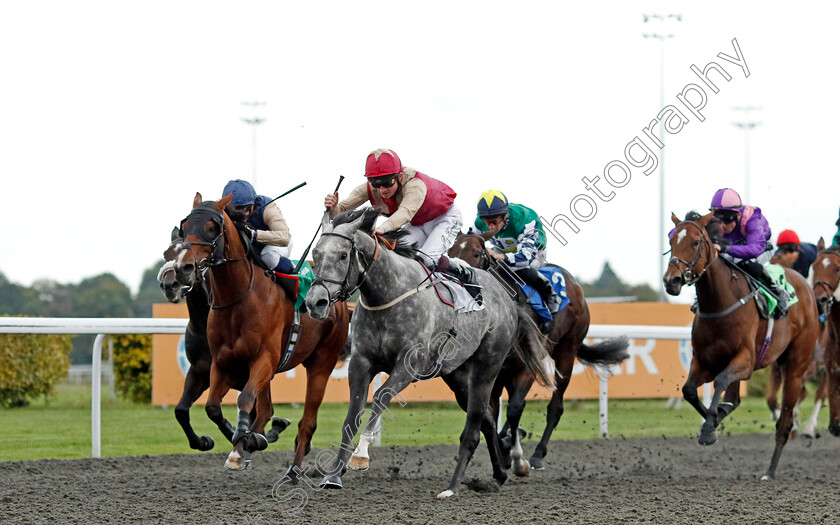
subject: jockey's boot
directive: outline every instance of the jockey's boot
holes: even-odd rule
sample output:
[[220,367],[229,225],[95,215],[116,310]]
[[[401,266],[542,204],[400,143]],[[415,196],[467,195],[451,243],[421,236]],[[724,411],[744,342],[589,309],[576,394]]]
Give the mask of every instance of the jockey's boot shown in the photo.
[[286,274],[292,274],[294,270],[294,266],[291,262],[291,260],[286,257],[281,256],[279,261],[277,265],[275,266],[274,271],[279,273]]
[[483,297],[481,291],[481,287],[477,279],[474,269],[459,259],[455,258],[449,258],[445,255],[442,255],[437,264],[437,270],[443,272],[450,274],[460,281],[479,306],[483,303]]

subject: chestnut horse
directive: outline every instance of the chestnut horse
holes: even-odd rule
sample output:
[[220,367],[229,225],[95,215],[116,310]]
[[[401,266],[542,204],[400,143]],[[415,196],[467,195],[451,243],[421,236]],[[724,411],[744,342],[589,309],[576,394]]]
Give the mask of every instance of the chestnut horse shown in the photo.
[[[554,377],[556,388],[547,407],[546,424],[542,437],[528,463],[533,470],[542,470],[549,440],[564,411],[563,397],[570,381],[574,364],[576,358],[584,364],[608,366],[620,363],[628,357],[627,348],[630,342],[624,337],[604,341],[590,346],[583,343],[590,326],[590,314],[582,289],[570,272],[561,268],[565,280],[566,290],[570,303],[553,317],[548,329],[549,347],[548,352],[555,365]],[[503,388],[508,391],[507,421],[502,431],[503,437],[508,428],[517,430],[526,402],[526,398],[535,378],[515,355],[511,355],[505,362],[492,391],[491,404],[497,414],[499,397]],[[482,235],[460,234],[449,251],[449,256],[460,258],[474,267],[486,270],[503,280],[519,294],[521,302],[527,302],[521,288],[513,282],[518,279],[510,275],[510,270],[490,257],[485,250],[485,241],[493,235],[488,232]],[[516,475],[525,475],[527,471],[516,465],[519,451],[518,434],[511,432],[514,460],[514,467]],[[503,439],[504,451],[507,459],[507,439]],[[529,306],[530,315],[536,320],[537,316]]]
[[[826,346],[829,342],[829,333],[824,323],[824,313],[818,303],[818,310],[820,314],[821,330],[816,344],[811,362],[805,376],[806,382],[818,378],[819,382],[814,394],[814,407],[810,416],[799,429],[797,418],[798,410],[795,411],[793,432],[809,438],[816,438],[820,436],[816,430],[818,423],[818,418],[821,408],[825,405],[828,394],[828,383],[825,366],[824,355]],[[765,397],[774,422],[778,419],[780,412],[778,401],[778,394],[782,381],[782,372],[780,364],[774,362],[770,368],[770,376],[765,391]],[[778,253],[773,255],[770,262],[788,268],[793,268],[792,263],[782,257]],[[799,399],[800,403],[808,396],[804,383]],[[824,241],[820,239],[822,243],[824,248]]]
[[821,315],[825,316],[826,329],[828,334],[824,357],[824,361],[827,371],[830,412],[829,430],[832,435],[840,437],[840,307],[834,307],[840,299],[840,246],[831,246],[826,248],[824,242],[821,238],[818,247],[820,251],[812,267],[813,271],[814,291]]
[[295,483],[304,457],[311,448],[311,439],[316,427],[317,415],[330,374],[343,350],[347,338],[349,319],[346,303],[337,303],[323,321],[316,321],[308,315],[301,316],[302,329],[291,358],[284,358],[294,318],[294,301],[248,258],[247,250],[233,222],[224,210],[232,195],[217,201],[202,202],[201,195],[197,193],[193,203],[193,209],[184,224],[184,251],[175,261],[175,270],[181,280],[206,267],[209,284],[211,309],[207,321],[207,336],[212,358],[209,393],[206,408],[208,415],[224,433],[225,423],[220,404],[225,394],[236,386],[240,377],[248,376],[238,398],[238,423],[231,440],[234,447],[224,466],[236,470],[247,468],[251,451],[265,449],[265,439],[260,433],[273,413],[269,385],[275,373],[287,371],[302,363],[308,372],[304,412],[295,442],[294,460],[287,473],[289,480]]
[[[183,240],[180,236],[180,230],[177,226],[172,232],[170,245],[163,254],[165,262],[158,274],[159,284],[169,302],[177,304],[186,299],[189,319],[185,333],[185,353],[190,366],[185,376],[183,393],[175,409],[175,415],[185,434],[192,449],[204,451],[212,449],[215,444],[211,436],[197,436],[190,423],[190,409],[195,402],[209,387],[212,358],[207,340],[206,325],[210,308],[208,295],[200,272],[189,276],[186,283],[179,282],[176,277],[174,261],[183,248]],[[271,430],[265,434],[268,444],[277,441],[279,435],[291,422],[287,419],[273,418]],[[227,440],[231,441],[234,431],[233,427],[227,420],[222,431]],[[236,389],[241,390],[248,379],[239,378]]]
[[[776,425],[776,443],[769,467],[762,480],[773,479],[781,453],[792,429],[793,411],[797,404],[819,330],[819,322],[814,295],[804,278],[795,271],[786,269],[785,276],[793,286],[800,301],[790,307],[787,316],[775,321],[770,341],[765,344],[768,321],[761,319],[757,308],[750,299],[755,295],[744,273],[720,257],[706,229],[713,216],[709,214],[695,220],[680,221],[673,213],[672,220],[676,226],[670,240],[672,258],[663,277],[666,292],[677,296],[684,285],[696,284],[698,308],[692,327],[693,353],[688,378],[683,387],[683,397],[705,418],[698,438],[700,445],[710,445],[717,441],[716,429],[721,420],[740,404],[739,382],[750,378],[754,369],[760,369],[778,360],[783,369],[784,381],[781,413]],[[714,394],[708,410],[700,401],[697,391],[699,386],[713,380]]]

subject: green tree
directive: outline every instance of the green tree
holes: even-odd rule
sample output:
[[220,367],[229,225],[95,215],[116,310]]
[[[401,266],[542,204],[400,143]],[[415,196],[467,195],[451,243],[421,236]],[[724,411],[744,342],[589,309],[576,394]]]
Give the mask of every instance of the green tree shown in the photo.
[[72,293],[74,314],[79,317],[131,317],[135,315],[134,303],[129,288],[112,274],[105,273],[97,276],[85,279],[75,286]]
[[601,275],[592,283],[581,283],[584,293],[586,297],[615,297],[634,296],[640,301],[657,301],[657,293],[649,285],[645,284],[632,286],[625,283],[621,280],[611,267],[608,261],[604,265]]
[[30,288],[26,287],[10,282],[4,274],[0,271],[0,315],[39,315],[41,312],[41,300],[39,299],[38,292]]

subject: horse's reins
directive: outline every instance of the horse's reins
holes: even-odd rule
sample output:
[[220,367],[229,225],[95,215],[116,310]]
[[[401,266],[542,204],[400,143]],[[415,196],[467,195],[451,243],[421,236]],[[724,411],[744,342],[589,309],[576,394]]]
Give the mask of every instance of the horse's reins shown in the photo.
[[[690,224],[700,230],[703,237],[704,243],[690,263],[673,255],[669,261],[669,266],[673,265],[679,267],[678,263],[682,263],[686,266],[685,270],[680,269],[681,275],[687,286],[694,285],[705,273],[719,257],[715,256],[710,260],[699,274],[696,274],[694,268],[699,261],[703,254],[703,248],[708,246],[709,254],[714,254],[712,243],[704,228],[693,221],[684,221],[685,223]],[[707,319],[715,319],[725,317],[745,304],[750,300],[758,293],[758,289],[754,289],[745,296],[740,298],[733,304],[721,312],[709,313],[700,312],[698,305],[697,317]]]
[[[208,302],[212,309],[224,309],[240,303],[252,293],[255,273],[253,264],[248,261],[247,257],[231,259],[224,257],[224,242],[218,242],[225,237],[225,224],[224,214],[210,207],[196,207],[182,223],[181,232],[182,239],[191,234],[198,237],[201,241],[185,241],[181,249],[191,249],[191,245],[211,246],[211,254],[197,262],[196,268],[200,271],[209,267],[215,267],[227,263],[244,261],[249,263],[250,276],[248,289],[243,295],[231,302],[221,305],[213,304],[212,287],[208,295]],[[221,232],[212,239],[202,230],[202,225],[209,220],[216,224]],[[184,221],[188,223],[188,231],[184,231],[183,226]],[[196,221],[187,221],[191,217],[195,217]]]
[[[351,242],[351,255],[348,261],[348,268],[343,281],[318,277],[313,282],[313,286],[320,285],[324,287],[332,304],[340,300],[346,300],[359,289],[366,279],[368,272],[378,259],[380,247],[378,241],[382,241],[389,250],[393,250],[396,246],[397,240],[389,240],[374,232],[372,236],[375,243],[375,248],[372,262],[368,264],[362,251],[357,248],[355,240],[342,234],[328,232],[320,235],[325,236],[335,236]],[[360,295],[358,302],[363,308],[372,311],[378,311],[387,309],[391,307],[412,295],[433,286],[434,282],[430,281],[425,284],[421,284],[383,305],[373,306],[367,305]],[[354,258],[362,262],[363,269],[358,278],[358,282],[353,288],[348,290],[351,270]],[[332,296],[324,283],[338,284],[341,288]]]

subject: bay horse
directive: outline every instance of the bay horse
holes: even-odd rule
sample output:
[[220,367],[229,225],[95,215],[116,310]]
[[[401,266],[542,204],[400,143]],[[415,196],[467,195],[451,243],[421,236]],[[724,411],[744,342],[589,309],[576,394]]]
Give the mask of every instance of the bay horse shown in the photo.
[[[207,338],[207,320],[210,310],[209,298],[200,272],[182,276],[183,283],[177,279],[174,264],[176,258],[182,250],[184,241],[181,237],[181,229],[177,227],[172,230],[170,246],[164,252],[164,264],[159,271],[157,277],[160,286],[169,302],[177,304],[186,299],[189,318],[185,333],[185,353],[190,366],[185,376],[183,393],[175,409],[175,415],[188,440],[191,449],[203,451],[211,450],[216,444],[210,436],[197,436],[191,425],[189,411],[193,404],[209,387],[212,358]],[[272,427],[265,435],[267,443],[276,442],[280,434],[291,422],[287,419],[272,417]],[[233,439],[234,427],[225,420],[225,426],[221,429],[224,436],[229,442]],[[240,378],[235,389],[241,389],[248,378]]]
[[[787,316],[775,321],[770,341],[766,342],[768,321],[761,319],[757,308],[750,299],[755,295],[744,273],[720,257],[706,229],[713,217],[711,213],[695,220],[681,221],[672,213],[672,220],[676,226],[670,238],[671,256],[663,280],[666,291],[672,295],[678,295],[684,285],[696,285],[698,308],[692,327],[693,353],[687,380],[682,389],[684,398],[700,413],[704,420],[697,439],[701,445],[711,445],[717,441],[716,429],[720,422],[740,404],[739,382],[750,378],[753,370],[765,367],[776,361],[782,366],[784,379],[781,413],[776,423],[775,446],[769,467],[762,480],[773,479],[781,453],[790,435],[794,410],[797,404],[819,330],[818,316],[813,293],[804,278],[793,270],[785,269],[786,280],[793,285],[799,301],[790,307]],[[713,381],[714,393],[709,408],[702,405],[697,392],[698,386]]]
[[[315,279],[305,302],[312,315],[319,318],[326,316],[331,305],[357,291],[361,293],[354,312],[351,340],[352,356],[349,364],[350,404],[343,428],[341,445],[320,485],[327,488],[343,488],[341,477],[348,466],[347,460],[356,449],[355,458],[367,459],[367,447],[379,426],[381,414],[393,399],[412,382],[441,376],[467,415],[465,427],[461,435],[457,465],[448,488],[437,495],[441,499],[456,495],[466,468],[480,440],[479,431],[485,436],[493,468],[493,479],[500,485],[506,481],[495,422],[489,404],[493,383],[510,351],[517,352],[539,381],[551,386],[552,380],[541,362],[547,356],[539,330],[526,311],[509,300],[501,284],[484,271],[476,270],[484,300],[483,309],[458,313],[452,306],[443,303],[429,287],[431,278],[420,261],[414,260],[415,248],[396,242],[405,232],[388,233],[383,237],[370,234],[379,211],[367,208],[339,214],[331,225],[325,218],[322,234],[314,250]],[[373,396],[372,409],[357,448],[353,446],[354,436],[359,429],[370,383],[379,371],[390,375]],[[379,247],[390,240],[394,250]]]
[[829,433],[840,438],[840,309],[836,304],[840,299],[840,246],[830,246],[826,249],[824,240],[820,239],[818,246],[819,254],[812,267],[813,273],[814,291],[821,315],[825,316],[826,329],[828,333],[824,357],[824,361],[827,371],[829,404],[830,410]]
[[[559,267],[563,273],[569,304],[553,316],[548,328],[548,353],[555,365],[554,379],[556,387],[547,408],[546,425],[541,438],[528,462],[519,459],[519,432],[511,432],[511,445],[515,474],[526,475],[528,464],[532,470],[542,470],[550,438],[564,411],[564,394],[571,379],[573,367],[576,357],[582,364],[608,366],[618,364],[628,358],[629,341],[624,337],[607,340],[589,346],[583,342],[589,329],[590,315],[582,288],[571,273]],[[528,393],[533,384],[534,378],[516,355],[510,355],[506,361],[496,381],[491,397],[491,403],[497,414],[499,409],[499,396],[503,388],[507,390],[509,397],[503,434],[509,429],[518,429]],[[490,231],[481,235],[471,234],[460,234],[447,254],[452,257],[458,257],[474,267],[490,271],[493,275],[504,280],[518,295],[518,302],[526,306],[531,317],[537,322],[539,317],[528,305],[524,292],[514,281],[518,279],[503,265],[488,255],[484,243],[493,235]],[[501,442],[506,446],[507,438]]]
[[231,194],[218,201],[203,201],[198,192],[193,202],[193,208],[183,224],[184,250],[175,260],[175,270],[180,280],[206,268],[211,306],[207,321],[207,337],[212,358],[208,399],[205,408],[208,415],[224,433],[226,425],[221,408],[222,397],[245,378],[238,400],[238,422],[231,439],[234,447],[224,465],[237,471],[248,467],[251,452],[264,449],[267,444],[260,433],[273,413],[270,394],[270,382],[274,375],[302,364],[307,371],[307,383],[305,405],[295,442],[295,456],[287,474],[290,482],[295,482],[304,457],[311,448],[311,439],[317,425],[317,415],[329,377],[344,347],[349,325],[347,304],[343,302],[337,304],[319,322],[304,314],[300,318],[302,328],[292,355],[284,358],[295,314],[294,301],[250,259],[244,243],[225,208],[231,198]]

